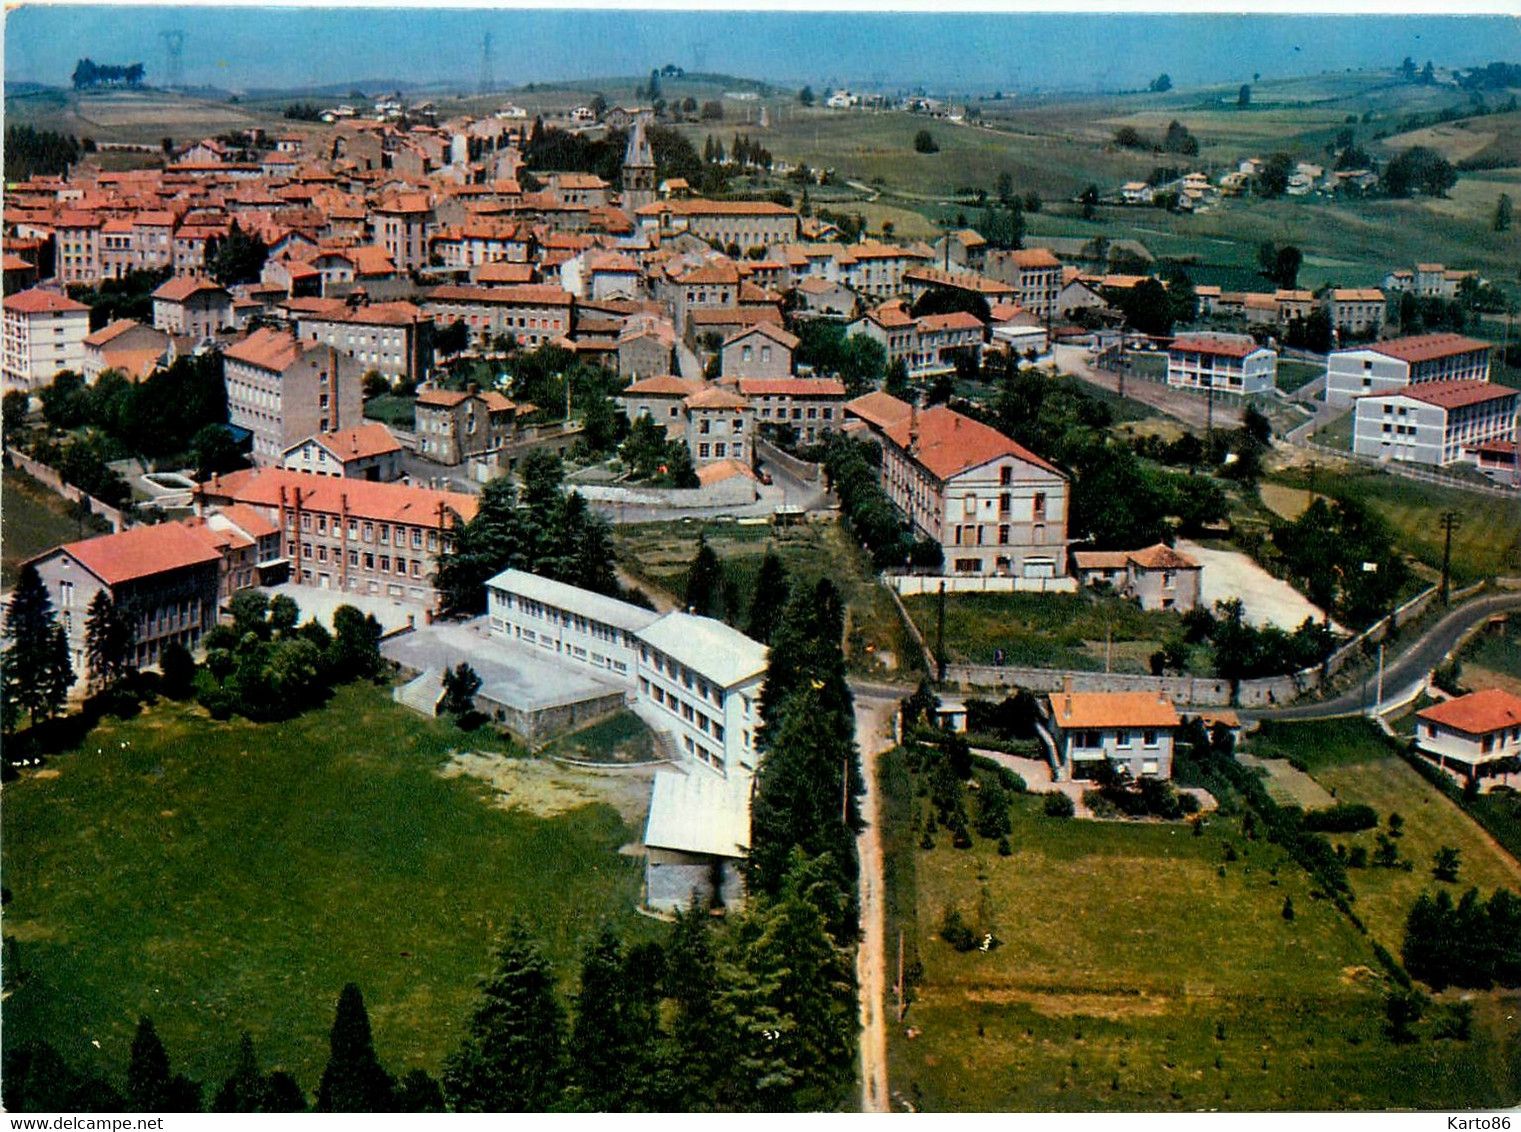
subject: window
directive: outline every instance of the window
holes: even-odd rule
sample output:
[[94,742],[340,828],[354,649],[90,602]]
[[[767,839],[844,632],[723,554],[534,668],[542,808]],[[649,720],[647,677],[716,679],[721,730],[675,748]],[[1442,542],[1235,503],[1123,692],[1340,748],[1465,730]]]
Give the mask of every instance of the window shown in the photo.
[[1154,747],[1158,745],[1157,738],[1157,731],[1149,729],[1143,732],[1143,744],[1147,747]]
[[1046,509],[1046,503],[1047,497],[1045,492],[1035,492],[1033,499],[1033,507],[1034,515],[1039,518],[1044,516]]

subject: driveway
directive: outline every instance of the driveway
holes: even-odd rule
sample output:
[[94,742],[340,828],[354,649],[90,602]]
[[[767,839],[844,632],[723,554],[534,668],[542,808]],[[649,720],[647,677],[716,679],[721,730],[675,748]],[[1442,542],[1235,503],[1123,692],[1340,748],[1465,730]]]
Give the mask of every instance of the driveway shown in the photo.
[[[1307,617],[1321,623],[1326,615],[1285,581],[1275,578],[1244,553],[1205,548],[1194,542],[1179,539],[1177,549],[1201,563],[1201,600],[1207,608],[1213,609],[1215,602],[1236,598],[1242,600],[1244,618],[1255,626],[1275,625],[1292,633]],[[1332,621],[1333,630],[1342,631],[1341,627]]]
[[[1131,374],[1125,381],[1124,395],[1196,428],[1204,428],[1212,421],[1214,428],[1227,429],[1238,427],[1242,419],[1241,409],[1227,403],[1225,396],[1216,399],[1211,413],[1206,396],[1200,393],[1171,389],[1165,383],[1147,380]],[[1117,392],[1118,375],[1095,369],[1084,346],[1058,345],[1053,348],[1053,357],[1059,369],[1107,391]]]

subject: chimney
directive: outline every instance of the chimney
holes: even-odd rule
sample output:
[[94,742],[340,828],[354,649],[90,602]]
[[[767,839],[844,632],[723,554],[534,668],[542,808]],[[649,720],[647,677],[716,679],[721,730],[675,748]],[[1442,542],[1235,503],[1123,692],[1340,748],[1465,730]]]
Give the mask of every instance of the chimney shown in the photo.
[[1073,689],[1073,679],[1070,674],[1063,677],[1063,692],[1069,696]]

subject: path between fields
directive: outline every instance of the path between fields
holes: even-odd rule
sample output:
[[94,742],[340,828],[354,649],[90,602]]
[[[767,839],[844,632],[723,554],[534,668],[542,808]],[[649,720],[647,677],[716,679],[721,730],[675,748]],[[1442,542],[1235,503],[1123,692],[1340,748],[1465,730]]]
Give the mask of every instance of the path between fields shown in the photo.
[[863,829],[858,838],[861,937],[857,957],[857,975],[860,999],[861,1031],[860,1047],[861,1111],[874,1113],[891,1111],[887,1072],[886,1027],[887,990],[882,848],[880,834],[880,795],[877,779],[877,758],[891,743],[891,723],[898,701],[867,696],[856,688],[856,735],[860,750],[865,790],[861,806]]

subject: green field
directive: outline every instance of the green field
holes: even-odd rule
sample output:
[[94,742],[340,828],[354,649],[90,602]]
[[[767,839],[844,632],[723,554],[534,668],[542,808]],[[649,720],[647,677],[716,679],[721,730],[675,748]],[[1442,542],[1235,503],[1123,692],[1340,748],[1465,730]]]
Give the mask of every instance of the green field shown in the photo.
[[[1149,657],[1166,640],[1182,636],[1182,620],[1177,613],[1144,612],[1136,602],[1088,590],[1075,594],[953,594],[946,597],[945,652],[952,663],[992,665],[996,650],[1003,649],[1006,665],[1104,671],[1108,633],[1110,669],[1116,672],[1149,672]],[[932,649],[938,628],[937,596],[906,597],[905,605]]]
[[[1363,468],[1347,468],[1337,475],[1332,488],[1323,476],[1316,488],[1361,501],[1392,526],[1397,542],[1407,554],[1430,567],[1440,569],[1444,538],[1439,516],[1449,509],[1460,515],[1460,524],[1452,536],[1452,578],[1459,585],[1494,577],[1521,575],[1521,503],[1513,499],[1427,484]],[[1295,487],[1307,487],[1307,473],[1295,470],[1275,474],[1272,478]],[[1325,429],[1315,435],[1325,444]]]
[[21,563],[60,544],[108,530],[106,522],[93,516],[84,520],[71,513],[72,509],[68,502],[20,470],[8,467],[3,470],[3,507],[0,511],[0,585],[9,588],[14,582]]
[[[1366,937],[1312,889],[1305,873],[1274,845],[1243,839],[1237,818],[1212,817],[1197,838],[1185,824],[1065,821],[1044,817],[1037,797],[1016,798],[1009,858],[978,838],[971,850],[917,848],[916,815],[927,807],[897,753],[887,756],[881,777],[888,811],[888,939],[904,930],[909,960],[923,963],[923,978],[902,1025],[888,1027],[892,1088],[923,1111],[1097,1111],[1308,1110],[1493,1106],[1516,1101],[1515,1026],[1502,1020],[1521,996],[1503,992],[1476,996],[1475,1037],[1468,1043],[1432,1040],[1427,1029],[1413,1046],[1394,1046],[1383,1033],[1382,1001],[1389,985]],[[957,953],[937,935],[945,905],[955,905],[977,933],[991,931],[1003,944],[988,952]],[[1297,913],[1291,922],[1281,915],[1287,897]],[[1227,842],[1235,846],[1239,859],[1225,864]]]
[[376,420],[396,428],[411,430],[415,424],[415,398],[389,394],[384,394],[369,399],[364,402],[363,414],[367,419]]
[[[722,561],[726,577],[735,580],[741,603],[740,616],[729,619],[741,629],[748,624],[750,602],[759,568],[768,545],[773,546],[793,579],[809,585],[826,575],[839,587],[847,607],[846,651],[851,670],[861,675],[912,674],[918,664],[917,650],[909,644],[890,598],[871,572],[869,560],[837,523],[808,522],[787,527],[723,521],[616,525],[615,544],[620,566],[640,580],[660,588],[679,604],[700,532]],[[878,659],[884,651],[893,655],[897,666],[885,667]]]
[[481,781],[438,773],[471,737],[392,704],[385,690],[366,685],[340,688],[328,706],[285,724],[216,723],[197,708],[165,703],[128,722],[106,721],[75,751],[6,786],[4,795],[6,908],[7,980],[21,979],[5,1005],[6,1041],[47,1038],[70,1063],[121,1079],[138,1015],[151,1015],[177,1067],[204,1081],[218,1081],[229,1070],[240,1030],[251,1032],[267,1065],[284,1066],[309,1091],[318,1084],[338,990],[351,979],[363,988],[380,1056],[394,1073],[418,1066],[435,1073],[456,1043],[499,932],[519,916],[545,944],[566,987],[573,986],[581,945],[606,921],[636,940],[659,930],[636,912],[641,864],[617,849],[637,838],[638,815],[603,804],[550,803],[525,786],[511,793],[519,808],[501,809]]
[[1294,394],[1310,382],[1325,375],[1325,365],[1288,360],[1280,360],[1277,367],[1276,384],[1278,389],[1286,393]]

